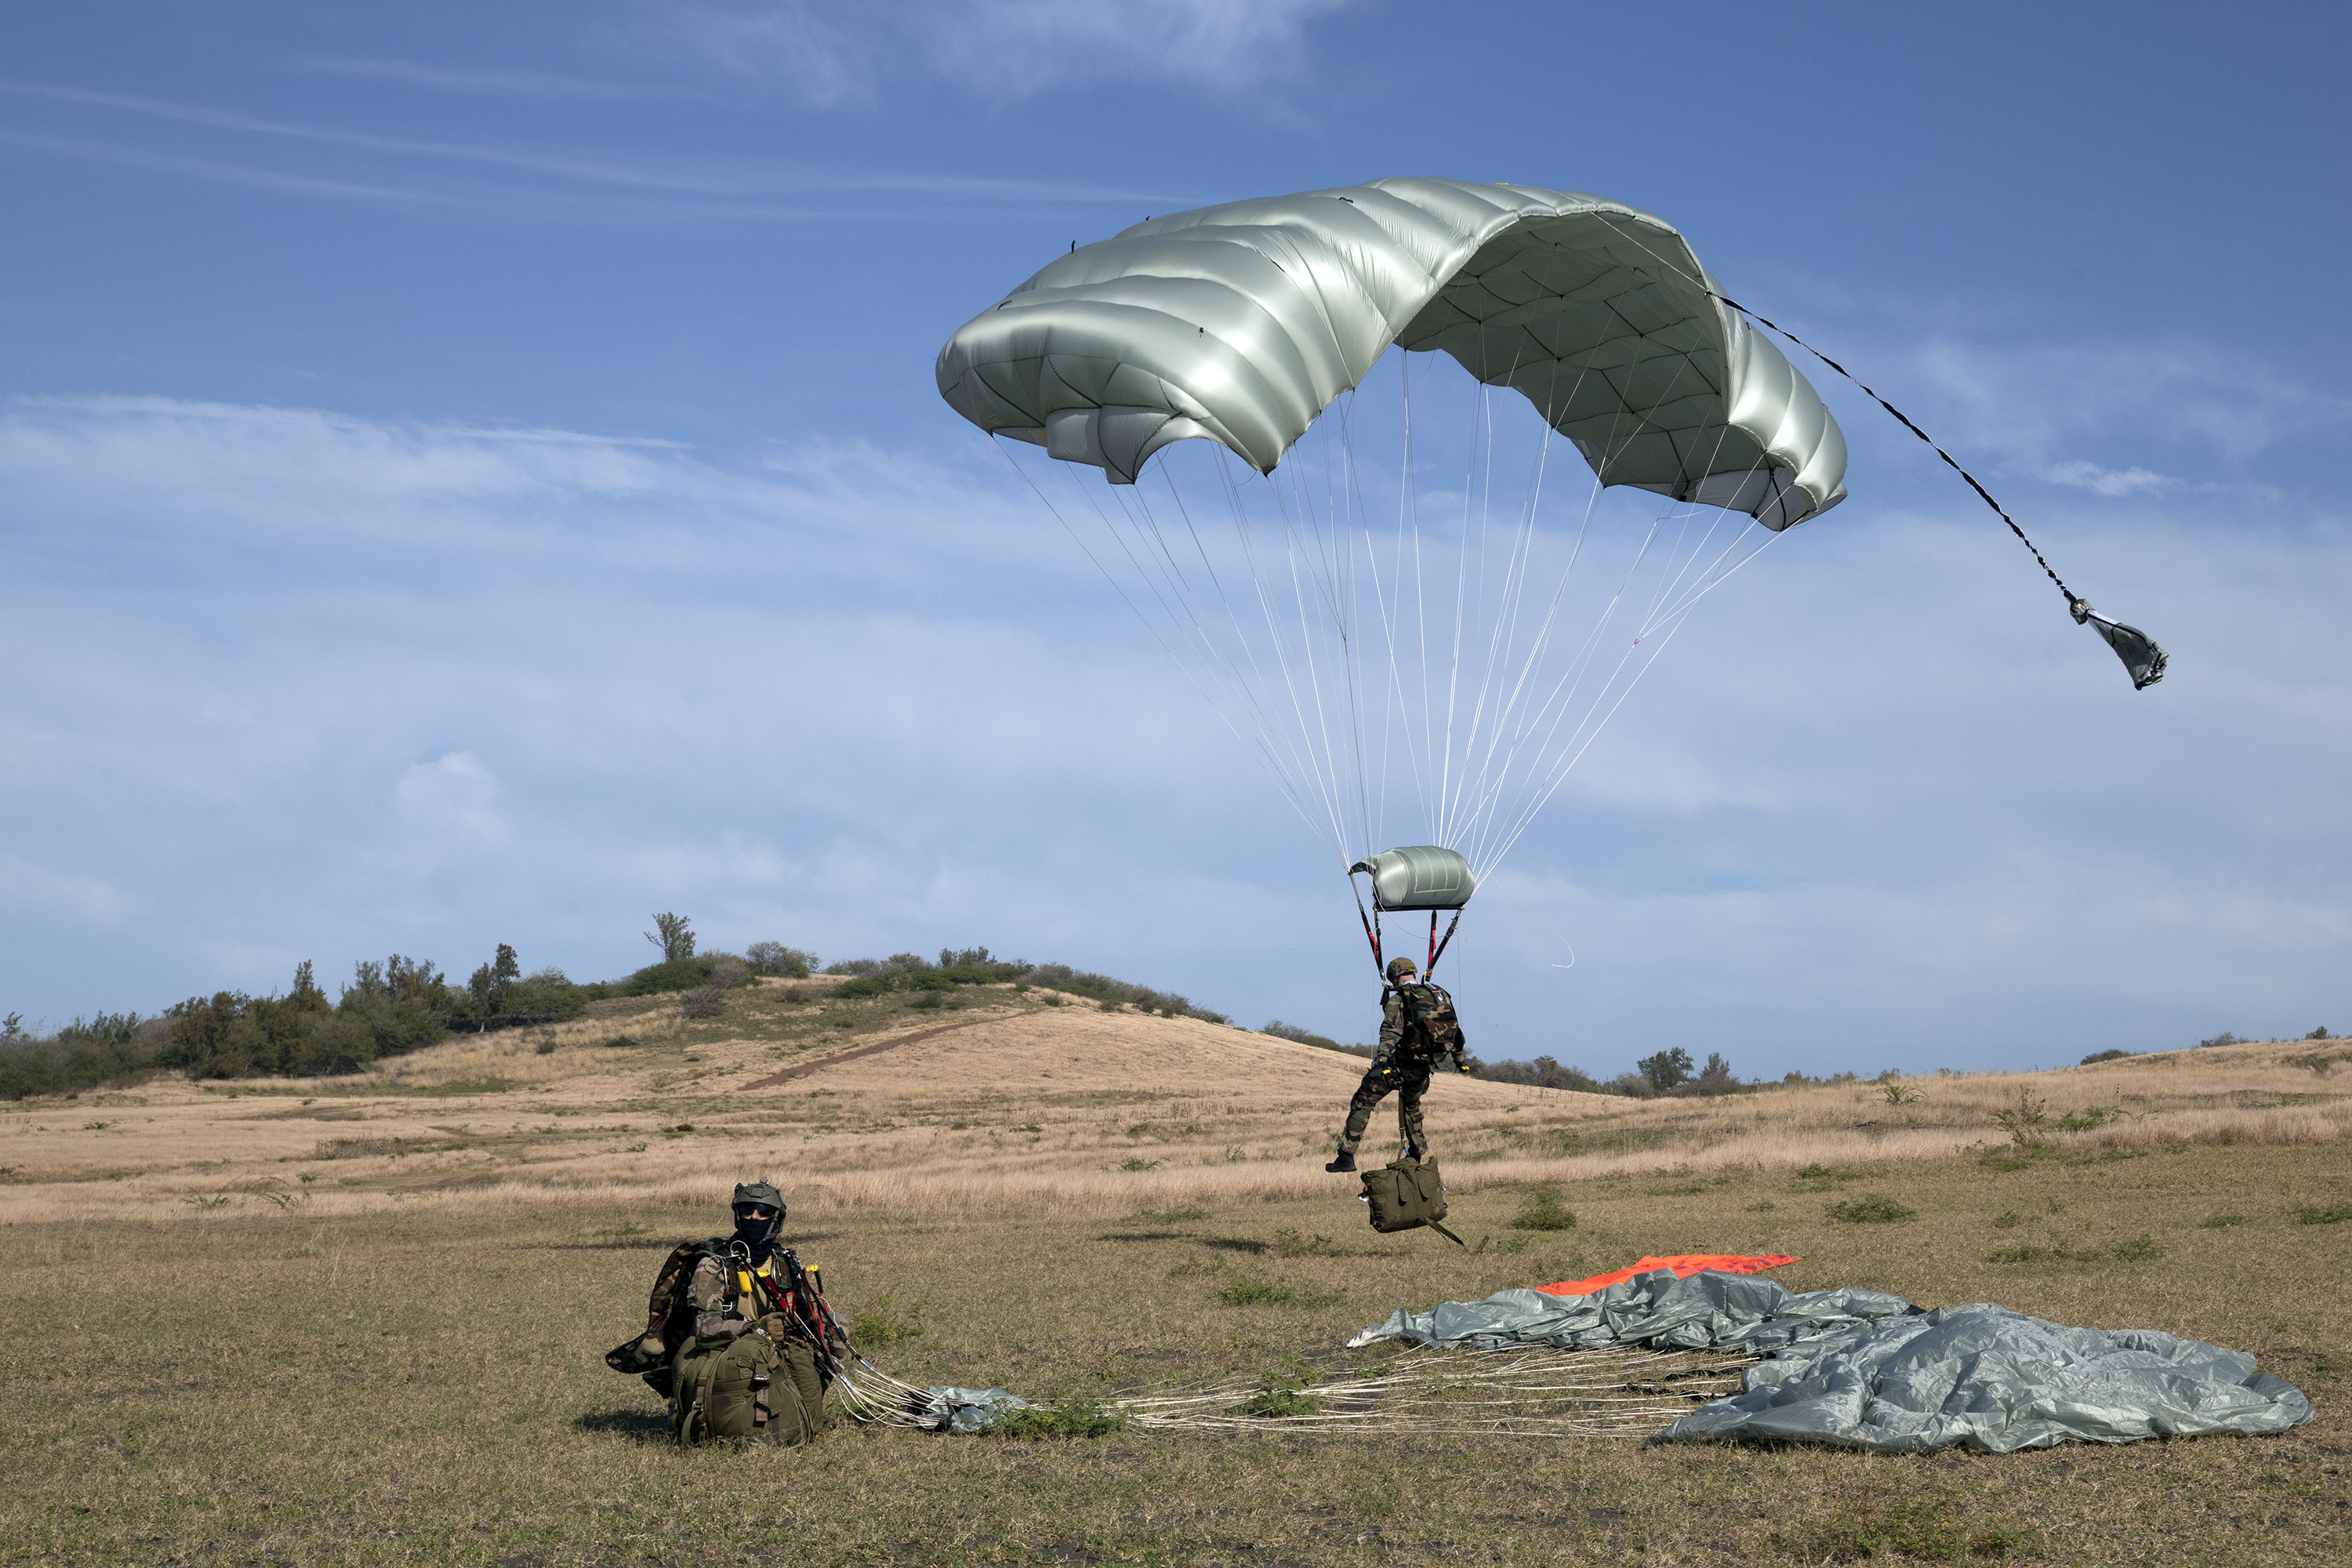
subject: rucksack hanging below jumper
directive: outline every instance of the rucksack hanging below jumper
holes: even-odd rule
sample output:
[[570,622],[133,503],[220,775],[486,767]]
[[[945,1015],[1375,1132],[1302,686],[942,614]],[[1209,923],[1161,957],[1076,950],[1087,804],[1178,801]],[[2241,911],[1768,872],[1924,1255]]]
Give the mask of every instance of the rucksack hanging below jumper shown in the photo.
[[1375,1231],[1389,1233],[1426,1226],[1463,1246],[1462,1239],[1439,1223],[1448,1212],[1441,1173],[1434,1160],[1419,1159],[1408,1154],[1386,1165],[1362,1173],[1363,1194],[1369,1205],[1370,1223]]

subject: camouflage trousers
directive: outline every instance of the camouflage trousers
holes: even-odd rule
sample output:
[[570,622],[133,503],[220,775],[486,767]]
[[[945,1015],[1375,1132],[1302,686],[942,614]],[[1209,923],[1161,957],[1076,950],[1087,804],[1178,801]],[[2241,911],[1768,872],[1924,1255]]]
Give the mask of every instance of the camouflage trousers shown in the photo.
[[1350,1154],[1357,1152],[1379,1102],[1392,1091],[1398,1095],[1397,1111],[1400,1131],[1408,1152],[1417,1157],[1426,1154],[1428,1146],[1423,1126],[1422,1101],[1431,1079],[1432,1063],[1385,1049],[1376,1055],[1350,1102],[1348,1117],[1339,1142],[1339,1151]]

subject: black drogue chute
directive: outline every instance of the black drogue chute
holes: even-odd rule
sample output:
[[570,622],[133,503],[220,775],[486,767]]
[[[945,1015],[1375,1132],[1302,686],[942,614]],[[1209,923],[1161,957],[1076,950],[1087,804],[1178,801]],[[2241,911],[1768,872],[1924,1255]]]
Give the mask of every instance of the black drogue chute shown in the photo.
[[[1462,911],[1475,892],[1477,881],[1466,859],[1455,850],[1436,846],[1414,846],[1391,848],[1359,860],[1349,867],[1349,878],[1376,967],[1388,983],[1380,918],[1382,913],[1429,910],[1430,919],[1428,953],[1423,974],[1430,975],[1458,926]],[[1360,873],[1370,878],[1373,898],[1368,912],[1354,879]],[[1437,915],[1447,910],[1454,914],[1441,940],[1437,927]]]

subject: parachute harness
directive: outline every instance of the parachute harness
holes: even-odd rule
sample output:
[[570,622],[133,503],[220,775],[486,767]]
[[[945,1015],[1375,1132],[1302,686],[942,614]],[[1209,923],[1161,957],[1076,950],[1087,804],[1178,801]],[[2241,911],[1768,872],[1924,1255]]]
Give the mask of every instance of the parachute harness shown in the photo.
[[1784,338],[1862,390],[1956,472],[2022,543],[2066,600],[2070,615],[2078,625],[2091,624],[2127,668],[2137,691],[2162,680],[2168,662],[2168,653],[2143,631],[2095,614],[2091,605],[2064,584],[2038,548],[1987,488],[1906,414],[1830,356],[1781,326],[1711,287],[1706,279],[1693,276],[1603,216],[1605,226],[1716,300]]

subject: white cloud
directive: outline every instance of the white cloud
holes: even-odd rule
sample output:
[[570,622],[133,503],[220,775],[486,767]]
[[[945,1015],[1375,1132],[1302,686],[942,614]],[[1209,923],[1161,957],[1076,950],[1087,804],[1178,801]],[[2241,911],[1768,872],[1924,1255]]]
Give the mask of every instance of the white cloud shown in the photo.
[[[714,945],[772,937],[835,955],[973,942],[1121,972],[1240,1010],[1365,1038],[1370,1001],[1353,910],[1319,851],[1060,531],[997,461],[819,444],[732,466],[675,446],[151,399],[24,402],[0,408],[0,533],[15,590],[0,641],[0,936],[20,957],[0,1006],[58,1016],[278,984],[303,955],[333,975],[359,953],[421,952],[462,972],[503,942],[593,977],[641,963],[646,914],[685,909]],[[2352,583],[2352,530],[2256,531],[2168,511],[2188,491],[2140,491],[2097,503],[2071,524],[2071,555],[2100,600],[2167,641],[2175,673],[2143,695],[1969,504],[1921,518],[1863,499],[1786,538],[1696,618],[1509,865],[1490,899],[1465,923],[1463,991],[1482,1053],[1549,1054],[1612,1071],[1665,1043],[1726,1050],[1743,1069],[2015,1061],[2313,1024],[2338,1006],[2352,845],[2334,782],[2352,762],[2352,657],[2336,630]],[[116,922],[102,958],[74,934],[93,920]]]
[[871,99],[887,75],[912,60],[983,100],[1026,97],[1066,81],[1166,80],[1230,93],[1295,74],[1303,64],[1307,24],[1342,9],[1348,0],[1165,0],[1148,5],[1107,5],[1097,0],[887,0],[845,10],[801,0],[738,0],[684,11],[663,7],[657,23],[733,71],[780,80],[809,105],[824,108]]
[[2050,464],[2040,469],[2040,476],[2050,482],[2082,489],[2111,499],[2141,494],[2158,494],[2179,488],[2182,481],[2173,477],[2136,466],[2117,470],[2080,459]]
[[421,849],[433,854],[494,848],[506,843],[510,836],[509,824],[499,807],[499,786],[497,777],[472,752],[449,752],[430,762],[413,764],[403,774],[394,789],[395,799]]

